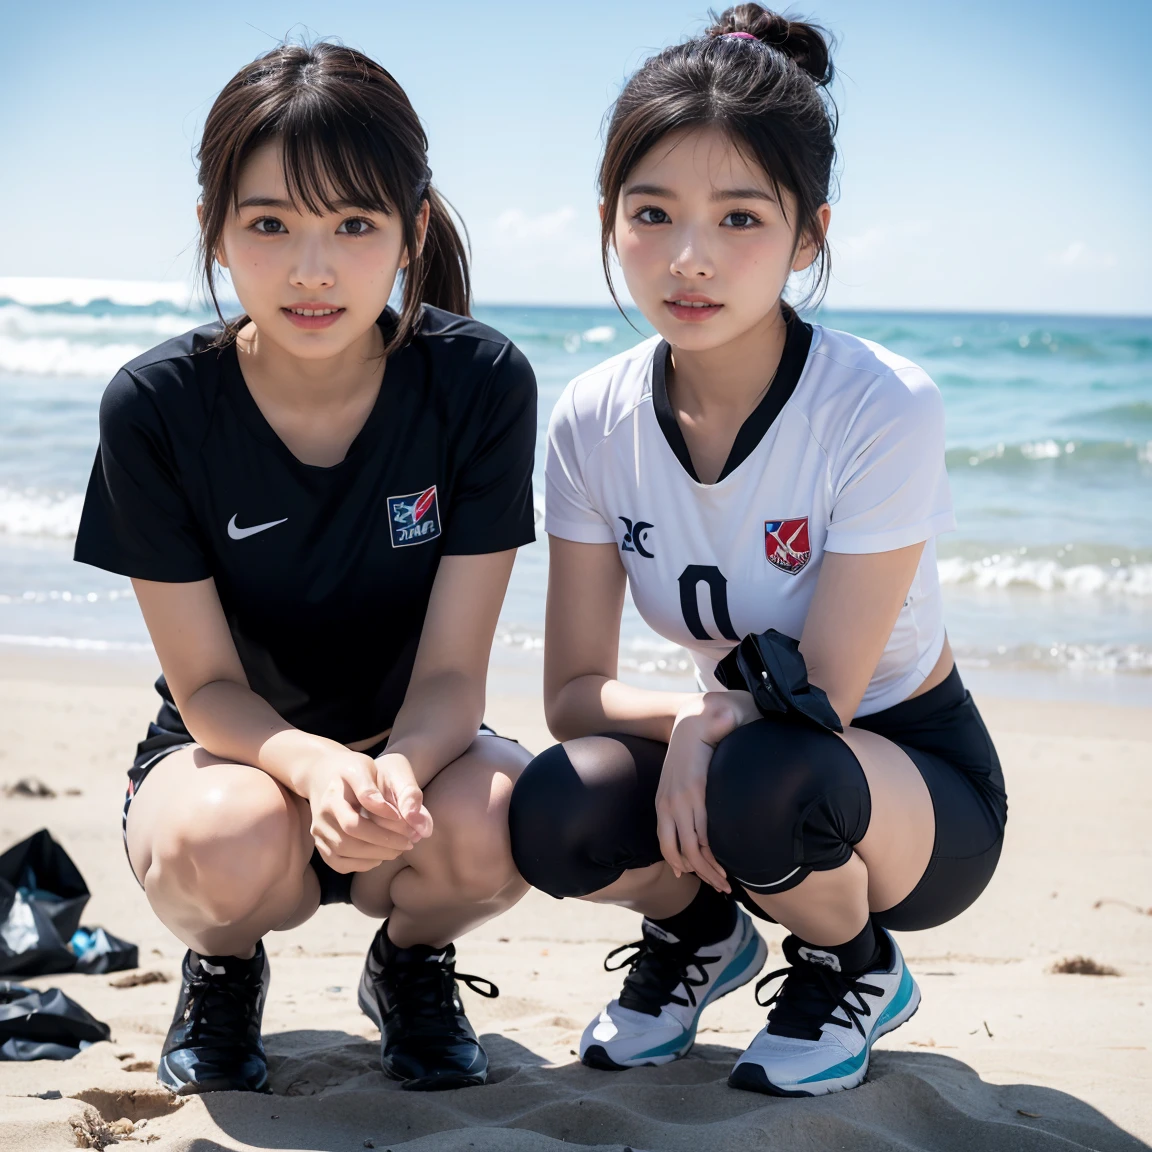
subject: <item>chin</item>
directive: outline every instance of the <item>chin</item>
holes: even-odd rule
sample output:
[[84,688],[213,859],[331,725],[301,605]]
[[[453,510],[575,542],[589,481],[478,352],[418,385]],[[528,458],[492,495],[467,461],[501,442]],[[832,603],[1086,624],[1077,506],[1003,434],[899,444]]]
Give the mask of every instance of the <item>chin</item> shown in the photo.
[[686,323],[673,326],[664,325],[661,334],[670,345],[691,352],[706,352],[724,346],[741,334],[732,330],[730,325],[712,327],[711,323],[699,324]]

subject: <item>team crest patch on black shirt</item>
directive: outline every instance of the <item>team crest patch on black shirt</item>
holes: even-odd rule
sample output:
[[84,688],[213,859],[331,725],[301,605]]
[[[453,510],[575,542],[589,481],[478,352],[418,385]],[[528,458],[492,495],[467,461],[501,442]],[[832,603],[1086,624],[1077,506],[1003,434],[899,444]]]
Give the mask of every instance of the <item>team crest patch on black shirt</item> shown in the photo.
[[400,496],[390,496],[387,500],[389,510],[392,542],[393,547],[402,547],[430,541],[441,534],[436,484],[423,491]]

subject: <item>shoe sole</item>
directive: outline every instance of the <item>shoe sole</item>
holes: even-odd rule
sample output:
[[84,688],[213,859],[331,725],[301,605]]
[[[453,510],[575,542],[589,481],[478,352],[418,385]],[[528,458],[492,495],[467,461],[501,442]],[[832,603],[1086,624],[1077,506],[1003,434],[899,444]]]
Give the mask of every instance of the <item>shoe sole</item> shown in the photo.
[[[464,1087],[483,1085],[487,1082],[488,1073],[486,1068],[482,1073],[460,1074],[441,1074],[417,1078],[408,1078],[396,1073],[381,1059],[381,1069],[387,1077],[400,1083],[402,1088],[409,1091],[441,1091]],[[366,995],[362,981],[358,990],[357,1001],[361,1011],[382,1031],[382,1021],[373,998]]]
[[267,1094],[272,1093],[266,1074],[260,1085],[254,1086],[223,1079],[217,1079],[196,1082],[181,1080],[172,1072],[166,1057],[162,1057],[157,1066],[157,1080],[165,1089],[178,1096],[187,1096],[226,1091],[243,1091]]
[[[768,946],[749,920],[751,935],[750,943],[755,940],[753,959],[748,966],[726,981],[718,982],[700,1004],[691,1028],[687,1034],[683,1045],[675,1051],[655,1057],[638,1058],[625,1064],[613,1061],[603,1046],[598,1044],[589,1046],[580,1060],[587,1066],[605,1071],[623,1071],[633,1067],[660,1066],[681,1058],[694,1045],[699,1021],[704,1009],[722,997],[750,982],[762,969],[767,960]],[[739,952],[731,963],[736,963],[741,956]]]
[[921,997],[918,986],[913,979],[912,986],[913,992],[906,1007],[899,1013],[875,1031],[866,1045],[864,1059],[860,1068],[849,1076],[827,1081],[808,1089],[785,1089],[771,1083],[760,1065],[751,1061],[737,1064],[728,1078],[728,1085],[732,1088],[786,1098],[810,1098],[855,1088],[863,1082],[869,1069],[872,1047],[877,1040],[899,1027],[915,1015],[920,1005]]

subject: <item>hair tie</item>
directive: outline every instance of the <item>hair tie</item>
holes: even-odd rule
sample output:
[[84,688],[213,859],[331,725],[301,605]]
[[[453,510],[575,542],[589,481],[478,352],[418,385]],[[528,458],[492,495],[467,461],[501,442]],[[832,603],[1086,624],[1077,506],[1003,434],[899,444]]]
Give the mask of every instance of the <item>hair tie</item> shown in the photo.
[[724,33],[721,38],[730,39],[744,39],[757,41],[758,37],[750,33],[743,31]]

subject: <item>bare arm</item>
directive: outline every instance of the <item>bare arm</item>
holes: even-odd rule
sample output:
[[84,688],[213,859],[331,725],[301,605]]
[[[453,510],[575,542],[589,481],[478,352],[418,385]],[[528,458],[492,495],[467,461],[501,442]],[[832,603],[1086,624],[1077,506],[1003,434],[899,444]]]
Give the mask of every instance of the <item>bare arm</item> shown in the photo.
[[550,730],[561,740],[612,730],[667,742],[680,709],[699,699],[699,694],[658,691],[625,685],[617,679],[621,616],[627,579],[615,544],[581,544],[551,535],[544,674],[545,708]]
[[475,739],[483,717],[488,663],[495,629],[515,557],[515,549],[490,554],[445,556],[441,559],[426,614],[412,676],[384,754],[377,761],[383,792],[395,799],[398,809],[426,835],[431,832],[431,820],[422,806],[422,789],[446,766],[463,754]]
[[910,588],[924,548],[923,542],[893,551],[860,555],[825,552],[821,572],[799,642],[811,683],[823,689],[845,727],[851,722],[892,632]]
[[223,758],[259,767],[298,795],[307,796],[310,771],[326,757],[349,751],[337,742],[296,729],[250,688],[225,619],[213,579],[187,583],[165,583],[134,579],[133,586],[175,703],[191,735],[204,749]]

